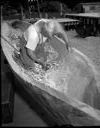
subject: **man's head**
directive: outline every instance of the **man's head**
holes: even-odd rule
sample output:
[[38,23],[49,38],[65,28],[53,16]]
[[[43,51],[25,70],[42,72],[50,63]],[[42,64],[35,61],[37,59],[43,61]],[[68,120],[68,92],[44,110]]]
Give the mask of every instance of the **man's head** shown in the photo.
[[42,29],[41,33],[45,36],[48,37],[52,37],[53,35],[55,26],[53,21],[50,20],[50,21],[45,22]]
[[56,24],[52,21],[48,21],[45,26],[46,29],[48,34],[49,34],[50,37],[52,37],[54,33],[55,25]]

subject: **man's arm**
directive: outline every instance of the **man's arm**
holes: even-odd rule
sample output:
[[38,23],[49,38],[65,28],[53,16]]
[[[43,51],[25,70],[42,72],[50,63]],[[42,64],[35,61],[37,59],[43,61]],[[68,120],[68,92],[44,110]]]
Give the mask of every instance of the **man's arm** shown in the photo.
[[66,45],[67,50],[69,46],[69,42],[68,37],[65,31],[64,30],[64,29],[60,24],[56,22],[55,25],[55,33],[54,34],[61,38],[65,41]]
[[64,41],[66,45],[67,50],[69,46],[68,43],[69,42],[67,37],[66,33],[65,33],[60,32],[56,34],[57,36],[64,40]]

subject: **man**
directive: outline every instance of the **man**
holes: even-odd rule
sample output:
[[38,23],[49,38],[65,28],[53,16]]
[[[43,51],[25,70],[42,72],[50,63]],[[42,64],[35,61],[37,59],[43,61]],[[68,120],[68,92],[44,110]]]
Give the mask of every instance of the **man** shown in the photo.
[[66,34],[63,28],[59,23],[54,20],[44,19],[42,19],[38,21],[34,24],[29,26],[28,28],[24,33],[24,37],[27,43],[26,48],[27,48],[27,52],[31,59],[40,64],[44,67],[46,67],[45,63],[44,65],[44,60],[43,58],[39,59],[37,59],[35,54],[35,50],[37,46],[37,44],[46,43],[44,42],[48,39],[51,39],[52,37],[56,35],[56,36],[60,36],[64,41],[66,44],[67,50],[68,48],[68,39]]

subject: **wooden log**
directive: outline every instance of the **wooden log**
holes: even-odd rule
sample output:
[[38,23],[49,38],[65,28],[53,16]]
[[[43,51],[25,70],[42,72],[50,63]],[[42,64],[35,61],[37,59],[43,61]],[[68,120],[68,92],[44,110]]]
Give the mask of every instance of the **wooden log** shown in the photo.
[[[100,125],[100,101],[99,103],[100,94],[98,90],[99,89],[99,85],[97,83],[96,75],[99,75],[98,74],[95,67],[92,63],[88,57],[87,57],[82,53],[74,48],[70,48],[69,54],[66,50],[65,44],[61,42],[62,41],[54,37],[54,39],[52,39],[50,43],[55,50],[59,53],[57,58],[53,59],[59,64],[59,59],[62,65],[58,66],[58,71],[56,67],[55,70],[50,69],[50,71],[47,71],[44,78],[46,78],[44,84],[43,81],[39,79],[35,79],[35,75],[33,75],[34,71],[33,69],[33,72],[25,69],[20,65],[17,64],[14,60],[12,56],[14,52],[13,51],[9,44],[7,44],[2,38],[2,43],[1,43],[3,51],[8,61],[8,62],[12,69],[14,73],[16,78],[18,79],[25,90],[31,95],[32,99],[34,99],[40,104],[41,108],[44,108],[46,113],[49,113],[50,115],[56,123],[58,125],[68,125],[70,124],[74,126],[91,126]],[[2,35],[6,37],[8,35]],[[89,96],[88,94],[89,91]]]

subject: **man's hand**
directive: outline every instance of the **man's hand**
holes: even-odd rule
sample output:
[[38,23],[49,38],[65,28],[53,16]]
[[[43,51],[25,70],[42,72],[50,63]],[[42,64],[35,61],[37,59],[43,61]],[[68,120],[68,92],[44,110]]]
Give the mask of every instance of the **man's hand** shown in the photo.
[[39,59],[38,59],[36,63],[40,64],[41,65],[43,70],[47,71],[50,67],[50,65],[45,63],[44,60],[44,58],[42,57]]
[[41,65],[43,70],[45,70],[45,71],[49,69],[47,64],[45,64],[44,59],[42,56],[41,58],[37,60],[37,63]]
[[41,67],[46,71],[49,69],[49,65],[47,64],[45,64]]
[[47,70],[47,66],[43,63],[40,61],[35,61],[36,63],[41,65],[43,70],[47,71],[45,70]]

